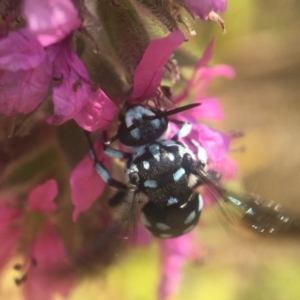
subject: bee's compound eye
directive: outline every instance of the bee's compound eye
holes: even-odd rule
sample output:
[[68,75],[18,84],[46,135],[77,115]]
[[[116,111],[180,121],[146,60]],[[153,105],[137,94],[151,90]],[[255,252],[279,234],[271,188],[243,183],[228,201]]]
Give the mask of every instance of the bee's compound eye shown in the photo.
[[138,173],[134,172],[129,174],[129,179],[131,183],[136,185],[138,184],[140,179]]
[[187,154],[184,154],[183,160],[183,164],[187,166],[190,166],[194,161],[190,154],[186,153]]

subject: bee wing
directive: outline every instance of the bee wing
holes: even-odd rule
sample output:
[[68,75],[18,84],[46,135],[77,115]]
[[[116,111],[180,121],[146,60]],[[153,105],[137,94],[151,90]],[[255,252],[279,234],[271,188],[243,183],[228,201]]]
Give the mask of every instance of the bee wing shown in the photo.
[[263,235],[278,236],[287,236],[300,237],[300,215],[283,207],[279,204],[273,201],[267,200],[256,194],[248,192],[244,193],[235,193],[223,188],[215,178],[214,174],[209,172],[199,171],[198,174],[201,183],[205,184],[210,197],[212,201],[217,203],[222,213],[229,222],[242,225],[250,230]]
[[222,197],[222,201],[229,205],[233,206],[240,211],[242,216],[241,221],[244,226],[261,234],[270,235],[291,235],[300,237],[300,216],[292,212],[273,201],[267,200],[256,194],[247,192],[241,195],[237,195],[228,191],[224,191]]
[[74,261],[77,265],[81,265],[83,267],[90,267],[90,263],[94,256],[100,255],[104,248],[114,241],[116,236],[121,236],[126,238],[126,233],[130,232],[134,232],[136,224],[137,205],[136,196],[136,191],[133,189],[128,189],[127,193],[122,191],[116,194],[116,196],[111,199],[110,204],[113,206],[115,206],[113,215],[111,220],[107,228],[104,232],[101,232],[98,237],[94,239],[92,243],[88,245],[74,257]]

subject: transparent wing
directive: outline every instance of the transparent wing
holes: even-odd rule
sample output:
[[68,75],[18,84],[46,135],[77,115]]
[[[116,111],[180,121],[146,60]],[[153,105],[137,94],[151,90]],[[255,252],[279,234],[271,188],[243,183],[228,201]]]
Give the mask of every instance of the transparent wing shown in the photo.
[[273,201],[267,200],[256,194],[248,192],[239,194],[223,188],[213,174],[199,170],[198,175],[202,184],[206,185],[208,193],[213,202],[216,202],[222,213],[231,223],[239,224],[255,232],[263,235],[278,236],[287,236],[300,237],[300,214],[290,210]]
[[105,249],[112,243],[116,241],[120,241],[120,235],[123,239],[127,239],[128,233],[131,234],[134,230],[136,223],[137,208],[136,191],[133,189],[128,189],[127,192],[122,191],[118,193],[110,200],[110,204],[114,206],[114,212],[112,218],[109,223],[108,227],[100,233],[98,237],[94,238],[93,242],[85,247],[78,253],[77,253],[73,259],[73,262],[77,265],[81,266],[81,268],[90,268],[92,263],[95,256],[103,255]]
[[300,237],[300,216],[293,212],[272,201],[264,199],[260,196],[253,193],[246,193],[239,195],[227,191],[223,191],[222,194],[222,200],[226,205],[234,207],[241,215],[241,223],[248,228],[261,234],[282,235],[291,235],[296,237]]

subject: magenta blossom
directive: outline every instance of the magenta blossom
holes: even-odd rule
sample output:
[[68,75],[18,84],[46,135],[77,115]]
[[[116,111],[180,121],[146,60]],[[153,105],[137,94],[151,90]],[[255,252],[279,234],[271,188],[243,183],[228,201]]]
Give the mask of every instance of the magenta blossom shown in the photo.
[[[22,210],[9,207],[7,203],[15,203],[17,199],[6,200],[1,198],[1,202],[8,202],[0,206],[0,218],[1,222],[0,237],[2,248],[0,252],[0,266],[8,261],[13,252],[18,250],[17,246],[20,239],[23,235],[31,240],[25,255],[25,263],[17,268],[22,274],[20,278],[16,279],[16,283],[23,285],[26,299],[31,300],[45,299],[52,300],[52,295],[57,294],[67,296],[74,284],[74,280],[73,275],[61,277],[58,275],[62,269],[70,267],[66,250],[60,238],[54,229],[52,215],[57,209],[54,200],[58,193],[56,181],[51,179],[33,189],[28,196],[26,208]],[[28,220],[21,224],[22,220]]]
[[76,9],[71,0],[48,0],[44,1],[30,0],[24,0],[24,15],[27,21],[27,27],[18,31],[11,33],[0,41],[0,112],[7,115],[26,114],[36,109],[48,94],[52,78],[58,79],[59,83],[53,87],[54,115],[48,119],[48,123],[58,125],[72,118],[83,128],[90,131],[107,128],[112,121],[117,111],[117,107],[100,89],[96,89],[90,80],[83,64],[74,51],[72,41],[72,32],[80,26],[80,20]]
[[[174,102],[177,104],[186,99],[192,93],[194,94],[193,99],[194,102],[201,102],[206,101],[206,97],[204,93],[209,86],[211,82],[214,78],[222,76],[230,79],[235,77],[235,73],[233,68],[227,65],[219,65],[212,67],[208,66],[209,61],[212,59],[214,44],[215,44],[214,40],[209,43],[204,52],[202,56],[199,60],[192,75],[190,79],[187,83],[183,91],[179,94],[174,96]],[[213,107],[209,110],[214,111],[215,108],[219,115],[220,113],[220,105],[215,104],[216,101],[213,101]],[[200,107],[190,112],[196,111],[195,115],[204,109]],[[207,97],[210,101],[214,99],[213,97]],[[213,118],[217,121],[218,119]]]
[[176,238],[170,239],[164,239],[160,241],[161,271],[161,278],[158,291],[158,300],[166,300],[171,296],[177,293],[181,282],[182,273],[181,273],[183,265],[184,265],[187,259],[199,260],[203,259],[204,251],[198,247],[196,248],[194,243],[195,239],[193,233],[189,233],[182,236]]
[[41,45],[44,47],[54,44],[65,38],[71,32],[76,29],[80,26],[80,20],[76,9],[73,4],[71,0],[45,0],[41,1],[35,0],[24,0],[24,14],[26,18],[27,22],[28,28],[34,35]]
[[45,97],[48,91],[51,80],[51,63],[42,46],[40,45],[31,32],[26,29],[22,29],[12,33],[7,37],[0,40],[0,112],[7,115],[25,114],[30,112],[36,108]]
[[94,85],[90,82],[87,71],[83,64],[74,51],[71,38],[67,38],[61,42],[52,46],[51,50],[53,58],[53,76],[62,81],[53,87],[54,115],[48,118],[48,123],[55,125],[59,125],[72,118],[85,130],[91,131],[108,128],[117,112],[117,108],[113,102],[108,98],[104,92],[99,89],[94,90]]
[[66,272],[66,268],[70,267],[66,250],[61,240],[52,226],[51,227],[48,223],[41,234],[33,241],[28,253],[28,259],[34,258],[34,260],[29,266],[27,272],[27,277],[24,283],[24,294],[27,300],[52,300],[54,295],[60,294],[63,297],[67,297],[75,284],[74,276],[71,273],[71,269]]
[[206,20],[210,12],[222,13],[226,11],[227,5],[227,0],[184,0],[185,3],[188,8],[197,16],[205,20]]
[[[197,148],[193,141],[205,149],[208,159],[208,168],[218,172],[226,179],[231,179],[236,176],[237,166],[235,162],[227,158],[229,152],[230,144],[234,137],[233,135],[225,134],[199,122],[199,121],[204,120],[223,121],[223,113],[219,101],[214,97],[205,95],[206,90],[214,78],[221,76],[228,78],[232,78],[236,75],[234,71],[230,66],[224,65],[218,65],[213,67],[207,66],[212,57],[212,53],[214,45],[214,40],[207,47],[197,65],[193,74],[182,92],[174,96],[174,102],[178,105],[189,97],[194,103],[201,103],[201,105],[188,111],[186,111],[174,117],[178,120],[191,123],[192,127],[191,132],[185,141],[193,152],[197,154]],[[205,206],[208,206],[216,202],[218,197],[211,192],[209,187],[204,187],[202,194]],[[169,128],[168,137],[172,136],[180,129],[177,124],[171,123]]]
[[[221,76],[231,78],[235,75],[234,71],[231,67],[224,65],[220,65],[213,67],[208,67],[207,65],[212,56],[214,42],[212,41],[207,47],[197,65],[191,79],[187,82],[186,86],[182,92],[174,97],[174,103],[179,104],[191,95],[193,100],[192,102],[201,103],[201,105],[188,111],[183,112],[175,117],[179,120],[185,122],[190,122],[192,125],[192,130],[189,139],[197,141],[206,151],[210,160],[214,162],[221,162],[226,156],[228,154],[230,142],[232,138],[230,135],[226,135],[207,126],[208,125],[199,124],[199,120],[208,120],[221,121],[223,118],[221,107],[217,99],[213,97],[204,95],[205,91],[210,84],[213,78]],[[168,136],[173,136],[178,130],[178,125],[172,123]],[[196,148],[191,145],[194,151],[192,152],[196,152]]]
[[[88,153],[84,159],[80,161],[74,169],[70,177],[71,195],[72,202],[75,207],[73,214],[73,220],[75,221],[78,217],[80,213],[89,209],[94,202],[102,193],[104,189],[106,184],[96,172],[94,166],[94,161]],[[110,160],[108,156],[104,154],[102,144],[102,139],[98,139],[94,144],[94,148],[97,155],[98,160],[102,162],[107,169],[109,166]]]
[[168,60],[173,52],[182,44],[184,40],[184,36],[181,31],[177,30],[165,37],[160,39],[153,40],[147,48],[145,52],[141,61],[135,70],[133,91],[128,102],[130,103],[138,101],[139,102],[155,97],[157,92],[157,89],[161,82],[163,74],[163,69]]

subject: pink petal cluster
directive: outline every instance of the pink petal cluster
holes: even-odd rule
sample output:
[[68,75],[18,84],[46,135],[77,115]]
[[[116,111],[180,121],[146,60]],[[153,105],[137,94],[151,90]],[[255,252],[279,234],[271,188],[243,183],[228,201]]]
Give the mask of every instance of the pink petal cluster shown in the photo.
[[[191,78],[186,85],[185,89],[179,94],[174,97],[174,103],[179,104],[192,94],[194,103],[201,103],[201,105],[191,110],[181,113],[175,117],[179,120],[189,122],[192,124],[192,130],[189,138],[198,142],[207,152],[208,156],[212,162],[220,162],[226,159],[226,155],[228,154],[230,142],[232,137],[213,129],[206,125],[200,124],[198,120],[201,119],[219,121],[223,120],[223,114],[221,108],[221,106],[216,98],[209,96],[205,96],[204,93],[214,78],[221,76],[229,78],[233,78],[235,74],[233,69],[226,65],[220,65],[213,67],[206,66],[208,63],[212,56],[214,42],[211,42],[206,49],[203,55],[199,61]],[[170,135],[171,136],[178,130],[178,126],[172,123]],[[193,151],[197,151],[195,147]]]
[[184,0],[185,3],[188,8],[197,16],[205,20],[206,20],[210,12],[222,13],[226,11],[227,5],[227,0]]
[[56,294],[67,296],[74,284],[74,276],[59,277],[59,272],[64,268],[70,266],[67,253],[63,243],[55,230],[51,220],[51,214],[57,210],[54,200],[58,193],[57,184],[55,180],[51,179],[41,185],[36,187],[29,193],[27,201],[27,208],[22,210],[9,207],[6,203],[8,199],[1,199],[0,214],[0,241],[1,245],[0,256],[0,268],[6,263],[17,249],[18,242],[23,233],[27,233],[26,228],[27,224],[20,223],[23,218],[26,214],[35,212],[44,214],[46,218],[42,227],[36,228],[35,237],[25,255],[25,263],[19,270],[26,272],[26,279],[23,284],[26,299],[31,300],[36,300],[40,299],[51,300],[53,295]]
[[72,43],[72,32],[80,26],[80,21],[78,13],[71,0],[47,0],[43,1],[33,0],[24,0],[24,13],[27,23],[27,27],[18,31],[10,33],[7,37],[0,39],[0,112],[7,115],[26,114],[36,109],[48,94],[52,78],[58,79],[61,83],[53,87],[54,115],[47,120],[51,124],[58,125],[72,118],[83,128],[90,131],[107,128],[112,121],[117,111],[117,107],[100,89],[96,89],[90,80],[83,64],[75,53]]
[[74,52],[71,37],[67,37],[61,42],[52,46],[50,55],[53,59],[53,77],[61,79],[61,83],[56,84],[53,88],[54,115],[48,118],[48,123],[55,125],[59,125],[72,118],[84,129],[90,131],[94,131],[98,129],[104,129],[108,128],[117,112],[117,108],[113,102],[108,98],[104,92],[99,89],[94,90],[94,85],[90,82],[87,71],[80,59]]

